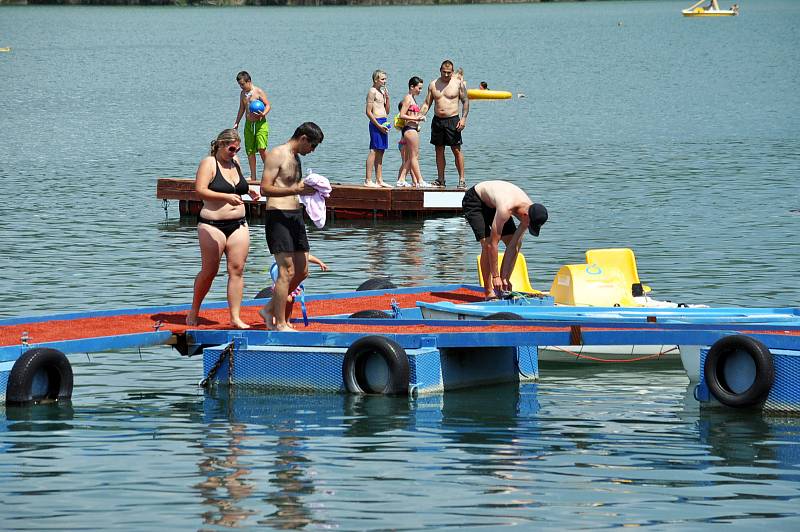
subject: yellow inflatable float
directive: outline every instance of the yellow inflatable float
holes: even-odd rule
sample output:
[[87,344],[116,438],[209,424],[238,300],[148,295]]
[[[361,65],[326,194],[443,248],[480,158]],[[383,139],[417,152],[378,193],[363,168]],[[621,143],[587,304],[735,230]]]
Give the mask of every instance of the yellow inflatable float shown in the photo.
[[469,99],[483,100],[508,99],[512,98],[512,93],[507,91],[503,91],[483,89],[467,89],[467,94]]

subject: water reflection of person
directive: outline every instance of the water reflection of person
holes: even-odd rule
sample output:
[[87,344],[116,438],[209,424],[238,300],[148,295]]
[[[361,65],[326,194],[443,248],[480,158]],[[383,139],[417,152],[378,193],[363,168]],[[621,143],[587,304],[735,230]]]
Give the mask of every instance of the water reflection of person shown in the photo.
[[422,234],[422,225],[415,225],[404,232],[405,236],[405,245],[401,252],[403,265],[409,267],[409,274],[408,278],[412,285],[425,284],[428,279],[425,271],[423,258],[427,255],[423,249]]
[[276,507],[275,511],[264,519],[257,521],[261,525],[266,525],[278,529],[297,529],[306,527],[314,522],[311,511],[303,502],[303,496],[314,493],[314,486],[312,481],[305,477],[307,471],[302,465],[309,461],[300,451],[305,445],[307,438],[283,434],[278,438],[274,465],[271,469],[274,477],[269,480],[270,484],[275,485],[278,489],[267,496],[264,500]]
[[474,257],[471,253],[467,234],[463,229],[463,219],[455,218],[432,218],[424,221],[423,225],[418,230],[422,239],[421,246],[425,249],[435,249],[437,253],[433,255],[434,262],[429,264],[435,279],[447,282],[455,280],[465,283],[471,279],[465,278],[465,274],[475,267]]
[[[239,456],[249,454],[241,448],[241,444],[245,437],[245,424],[233,423],[228,428],[227,456],[218,456],[219,449],[203,447],[204,458],[199,465],[200,471],[208,478],[195,486],[200,492],[203,497],[203,504],[216,507],[202,514],[205,524],[229,527],[237,527],[243,521],[257,512],[236,504],[247,499],[253,494],[254,486],[246,481],[252,471],[239,465]],[[220,489],[224,490],[224,495],[217,494]]]
[[365,241],[367,244],[367,262],[365,274],[365,278],[376,276],[389,276],[390,272],[388,271],[391,267],[391,262],[388,260],[387,253],[389,247],[386,241],[386,235],[382,227],[373,227]]

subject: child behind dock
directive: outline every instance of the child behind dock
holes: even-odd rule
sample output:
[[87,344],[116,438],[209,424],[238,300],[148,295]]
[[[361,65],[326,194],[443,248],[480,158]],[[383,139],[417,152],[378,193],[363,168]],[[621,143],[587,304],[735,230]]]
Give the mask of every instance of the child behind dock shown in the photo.
[[[246,117],[244,136],[245,144],[245,149],[248,159],[250,171],[250,181],[256,181],[256,150],[259,154],[263,164],[265,160],[269,134],[269,126],[266,116],[271,111],[271,105],[264,91],[254,85],[248,72],[242,71],[237,74],[236,80],[241,89],[239,107],[233,129],[238,129],[241,118]],[[264,104],[264,109],[259,112],[251,112],[249,107],[251,103],[258,100]]]

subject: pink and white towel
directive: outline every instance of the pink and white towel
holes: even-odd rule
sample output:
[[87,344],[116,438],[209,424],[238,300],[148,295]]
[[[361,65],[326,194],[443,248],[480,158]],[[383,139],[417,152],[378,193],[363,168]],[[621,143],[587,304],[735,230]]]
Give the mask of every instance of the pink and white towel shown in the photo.
[[306,212],[317,228],[324,227],[326,220],[326,206],[325,199],[329,197],[332,190],[329,180],[323,176],[315,173],[311,173],[304,179],[304,183],[313,187],[316,191],[313,195],[300,195],[300,202],[304,205]]

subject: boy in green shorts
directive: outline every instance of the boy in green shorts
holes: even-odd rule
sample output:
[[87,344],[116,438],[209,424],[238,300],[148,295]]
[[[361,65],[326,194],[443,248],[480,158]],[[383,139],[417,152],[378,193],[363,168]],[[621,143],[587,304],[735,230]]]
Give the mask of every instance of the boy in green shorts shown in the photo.
[[[237,74],[236,79],[241,89],[240,98],[240,103],[233,129],[238,129],[242,116],[246,116],[246,120],[244,132],[245,148],[249,162],[251,182],[256,180],[256,161],[255,154],[257,150],[264,164],[266,157],[266,150],[268,145],[269,125],[266,116],[271,111],[271,106],[264,91],[254,85],[248,72],[242,71]],[[251,112],[250,106],[253,101],[259,101],[263,103],[264,109],[256,112]]]

